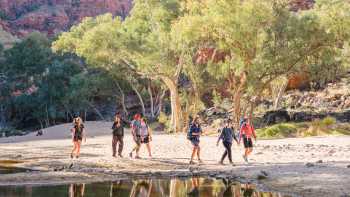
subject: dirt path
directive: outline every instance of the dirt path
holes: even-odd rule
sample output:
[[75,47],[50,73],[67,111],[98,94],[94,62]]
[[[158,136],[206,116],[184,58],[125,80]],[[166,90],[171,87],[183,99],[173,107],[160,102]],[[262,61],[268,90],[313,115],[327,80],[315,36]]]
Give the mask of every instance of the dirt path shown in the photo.
[[[83,145],[81,158],[75,161],[73,169],[67,169],[72,160],[68,158],[71,147],[71,141],[69,137],[69,125],[62,125],[51,128],[44,132],[44,136],[38,137],[34,135],[8,138],[0,138],[0,160],[15,160],[24,161],[16,166],[19,166],[40,170],[41,171],[15,174],[0,175],[0,185],[47,184],[78,182],[108,181],[135,176],[181,176],[200,175],[225,176],[239,178],[260,183],[265,189],[303,196],[343,196],[350,195],[350,137],[346,136],[336,137],[321,137],[297,139],[267,140],[258,141],[249,165],[245,164],[241,156],[243,148],[233,145],[234,162],[238,165],[234,167],[228,165],[222,166],[216,165],[223,151],[222,145],[216,148],[216,137],[202,137],[201,141],[203,165],[187,165],[191,146],[184,135],[168,135],[156,134],[153,138],[153,158],[148,160],[144,147],[141,153],[146,158],[139,160],[131,159],[126,157],[133,144],[128,130],[125,140],[124,158],[111,158],[111,150],[110,123],[96,122],[90,122],[85,125],[88,129],[89,135],[87,143]],[[268,177],[261,176],[263,170]],[[261,180],[256,179],[259,175]]]

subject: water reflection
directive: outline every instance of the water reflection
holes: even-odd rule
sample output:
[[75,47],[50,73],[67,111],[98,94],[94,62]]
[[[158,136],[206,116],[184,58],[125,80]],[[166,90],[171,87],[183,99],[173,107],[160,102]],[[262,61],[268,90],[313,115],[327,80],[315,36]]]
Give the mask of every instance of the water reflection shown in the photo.
[[185,196],[194,197],[241,197],[286,197],[276,193],[267,193],[258,191],[254,185],[248,184],[241,184],[233,181],[207,178],[198,178],[194,177],[189,179],[159,179],[137,180],[123,180],[111,183],[78,184],[63,185],[55,186],[35,186],[31,187],[27,186],[15,187],[0,187],[0,197],[47,197],[51,196],[60,197],[131,197],[181,197]]

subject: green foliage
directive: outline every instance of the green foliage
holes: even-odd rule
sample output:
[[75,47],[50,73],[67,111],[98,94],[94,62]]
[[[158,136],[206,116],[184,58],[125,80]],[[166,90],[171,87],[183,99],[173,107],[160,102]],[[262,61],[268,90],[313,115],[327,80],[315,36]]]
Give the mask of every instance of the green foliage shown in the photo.
[[263,129],[259,129],[258,128],[257,133],[259,137],[267,138],[271,138],[292,137],[293,135],[295,136],[297,132],[297,128],[296,125],[291,124],[287,123],[280,123],[282,124],[277,124]]
[[170,120],[169,115],[168,117],[165,113],[161,112],[158,117],[158,121],[159,123],[164,125],[165,126],[165,130],[169,132],[171,131],[170,126]]
[[0,139],[1,137],[5,137],[14,136],[23,135],[24,133],[19,130],[16,129],[11,127],[6,127],[4,128],[0,128]]
[[50,46],[50,41],[44,36],[38,33],[33,33],[21,42],[14,45],[14,47],[5,51],[5,63],[0,65],[0,71],[5,76],[5,80],[0,89],[0,96],[2,104],[5,105],[7,117],[18,128],[36,128],[40,125],[46,127],[57,122],[66,121],[67,117],[67,113],[71,114],[89,109],[94,103],[94,99],[97,98],[107,102],[114,95],[110,75],[104,73],[96,70],[90,73],[83,70],[83,66],[77,58],[70,55],[60,56],[52,53]]
[[329,127],[336,124],[336,119],[333,117],[327,116],[329,117],[327,117],[323,119],[322,120],[322,125],[326,127]]

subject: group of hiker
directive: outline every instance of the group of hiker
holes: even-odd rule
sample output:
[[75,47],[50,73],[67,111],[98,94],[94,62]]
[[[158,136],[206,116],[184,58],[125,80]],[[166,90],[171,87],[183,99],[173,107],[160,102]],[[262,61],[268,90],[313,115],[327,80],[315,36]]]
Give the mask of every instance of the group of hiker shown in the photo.
[[[129,155],[130,158],[140,159],[139,151],[143,143],[146,147],[150,158],[152,157],[151,146],[150,142],[152,141],[152,131],[147,122],[146,118],[140,114],[135,114],[131,123],[123,118],[119,112],[114,116],[114,121],[112,127],[112,157],[123,157],[122,153],[124,146],[124,128],[130,124],[132,137],[135,144]],[[220,160],[219,164],[223,164],[226,157],[228,157],[230,164],[234,165],[232,159],[232,145],[234,140],[239,146],[242,140],[245,150],[242,158],[248,163],[248,157],[251,153],[253,149],[253,137],[256,141],[256,135],[252,124],[249,119],[245,117],[240,120],[238,135],[234,132],[234,127],[230,119],[225,120],[222,128],[219,130],[220,134],[217,141],[217,147],[221,140],[225,149],[225,150]],[[201,159],[200,136],[203,134],[199,116],[197,116],[191,122],[188,129],[187,138],[193,146],[191,155],[190,164],[195,164],[194,160],[196,156],[199,163],[204,163]],[[81,118],[78,116],[74,118],[73,127],[71,130],[72,134],[73,148],[71,154],[71,158],[79,158],[81,145],[82,141],[86,141],[86,132]]]

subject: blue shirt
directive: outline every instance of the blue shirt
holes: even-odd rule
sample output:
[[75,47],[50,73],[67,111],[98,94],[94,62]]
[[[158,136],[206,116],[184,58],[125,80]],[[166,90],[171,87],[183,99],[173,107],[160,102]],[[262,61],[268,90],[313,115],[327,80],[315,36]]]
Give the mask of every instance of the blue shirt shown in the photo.
[[[191,124],[190,129],[190,135],[193,136],[193,133],[200,134],[202,131],[201,127],[199,126],[201,125],[195,124]],[[198,136],[200,135],[195,135]]]
[[237,139],[234,132],[232,128],[228,127],[224,127],[221,132],[220,137],[219,135],[219,140],[222,139],[224,143],[225,142],[232,143],[232,142],[234,138],[237,142]]

